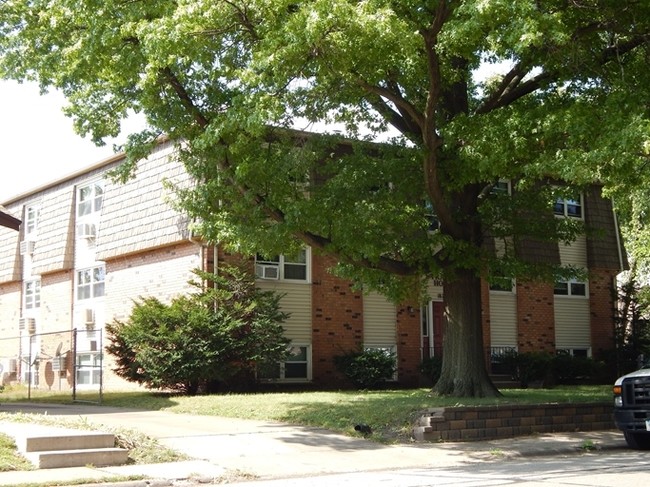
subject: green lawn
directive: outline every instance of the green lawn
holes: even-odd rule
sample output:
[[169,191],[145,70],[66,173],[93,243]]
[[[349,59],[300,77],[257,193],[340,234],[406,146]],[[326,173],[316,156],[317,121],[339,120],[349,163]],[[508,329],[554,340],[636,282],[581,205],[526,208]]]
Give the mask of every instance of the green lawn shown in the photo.
[[[284,393],[230,394],[189,397],[147,392],[109,392],[104,394],[103,405],[206,415],[277,421],[325,428],[351,435],[355,434],[353,425],[361,422],[372,425],[375,439],[379,441],[406,441],[410,434],[412,423],[421,410],[433,407],[502,404],[523,404],[611,401],[611,386],[571,386],[551,389],[522,389],[502,390],[503,397],[496,399],[462,399],[433,397],[428,389],[365,391],[298,392]],[[54,395],[32,390],[32,401],[47,402],[70,402],[70,395]],[[24,395],[7,391],[0,396],[3,401],[24,400]],[[81,399],[96,399],[96,395],[92,396],[77,395]]]

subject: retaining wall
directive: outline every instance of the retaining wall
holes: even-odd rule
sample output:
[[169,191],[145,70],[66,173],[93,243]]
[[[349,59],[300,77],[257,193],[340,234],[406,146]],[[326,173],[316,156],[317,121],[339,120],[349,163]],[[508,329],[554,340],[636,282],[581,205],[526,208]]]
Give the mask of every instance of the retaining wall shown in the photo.
[[465,407],[432,408],[423,413],[413,430],[414,439],[422,441],[472,441],[514,437],[539,433],[606,430],[615,429],[613,418],[613,405],[608,402],[592,403],[525,405],[508,405]]

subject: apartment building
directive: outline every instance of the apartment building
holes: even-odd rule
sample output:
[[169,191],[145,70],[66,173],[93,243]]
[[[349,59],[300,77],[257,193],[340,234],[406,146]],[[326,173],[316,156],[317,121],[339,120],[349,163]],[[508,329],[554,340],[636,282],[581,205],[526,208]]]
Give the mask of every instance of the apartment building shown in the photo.
[[[358,346],[387,349],[396,353],[398,364],[396,379],[401,385],[414,386],[422,382],[419,370],[422,359],[442,352],[444,294],[440,282],[432,281],[428,289],[431,300],[426,304],[395,305],[379,294],[357,292],[350,283],[326,272],[335,262],[306,248],[295,256],[283,255],[270,259],[232,255],[204,243],[190,232],[188,218],[173,207],[173,194],[164,188],[163,179],[180,186],[192,184],[167,142],[160,145],[148,159],[139,165],[135,178],[121,185],[106,175],[121,162],[121,156],[112,157],[84,170],[2,203],[7,213],[23,221],[20,231],[0,227],[0,361],[3,383],[20,382],[48,389],[90,388],[121,389],[132,386],[111,373],[111,357],[102,354],[105,323],[127,318],[134,300],[141,296],[155,296],[164,301],[188,291],[194,268],[211,270],[225,262],[244,259],[255,273],[259,287],[283,292],[282,307],[291,314],[284,327],[291,344],[291,355],[267,380],[310,383],[318,387],[340,387],[341,377],[334,367],[333,357]],[[565,350],[575,355],[594,356],[613,348],[614,277],[626,264],[611,204],[596,187],[574,199],[557,201],[554,210],[558,217],[582,219],[600,232],[592,238],[583,237],[571,245],[531,243],[519,251],[522,257],[578,266],[588,270],[588,279],[551,284],[511,281],[494,285],[483,284],[483,323],[486,350],[550,351]]]

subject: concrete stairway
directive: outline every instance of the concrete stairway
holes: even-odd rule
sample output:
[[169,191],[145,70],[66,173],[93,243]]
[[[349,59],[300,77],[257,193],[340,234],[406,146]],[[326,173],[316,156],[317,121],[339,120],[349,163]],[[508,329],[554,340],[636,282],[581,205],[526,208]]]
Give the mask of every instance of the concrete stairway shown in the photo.
[[69,467],[92,465],[97,466],[121,465],[126,463],[128,458],[128,450],[115,447],[115,438],[113,434],[98,432],[55,427],[24,423],[0,422],[0,431],[14,438],[19,451],[39,469]]

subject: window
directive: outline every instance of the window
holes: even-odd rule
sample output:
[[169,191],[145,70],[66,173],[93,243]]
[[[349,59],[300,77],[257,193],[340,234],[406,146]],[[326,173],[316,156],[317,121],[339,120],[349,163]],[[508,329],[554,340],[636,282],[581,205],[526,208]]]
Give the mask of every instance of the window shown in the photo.
[[25,309],[34,309],[40,307],[40,280],[33,280],[29,281],[26,281],[24,285],[24,301]]
[[590,357],[590,348],[569,348],[567,349],[559,349],[555,351],[559,355],[569,355],[576,358],[586,358]]
[[104,296],[105,280],[105,269],[103,265],[91,268],[77,271],[77,299],[80,300],[89,299]]
[[510,185],[510,181],[506,180],[499,180],[492,188],[490,192],[492,193],[490,194],[503,195],[510,195],[511,193]]
[[77,217],[83,217],[100,211],[102,207],[104,190],[104,181],[98,181],[84,186],[80,186],[77,191]]
[[25,233],[27,235],[34,235],[37,230],[40,217],[40,208],[36,206],[30,206],[25,208],[25,223],[24,221]]
[[575,199],[569,198],[558,198],[554,204],[554,211],[555,215],[567,217],[580,219],[583,217],[582,212],[582,195],[577,195]]
[[275,279],[297,281],[308,281],[308,254],[307,249],[303,249],[294,256],[289,256],[281,255],[268,258],[258,254],[256,258],[255,268],[256,276],[261,279]]
[[554,294],[562,296],[576,296],[587,297],[587,283],[575,280],[571,280],[569,281],[556,281],[554,288]]
[[76,373],[76,385],[96,385],[100,384],[101,376],[102,357],[100,353],[77,354]]
[[428,223],[427,232],[433,232],[440,229],[440,222],[434,210],[432,202],[425,201],[425,217]]
[[295,345],[290,348],[288,357],[284,362],[280,363],[265,364],[259,367],[258,372],[259,379],[277,380],[300,381],[310,380],[311,376],[310,369],[310,347],[303,345]]

